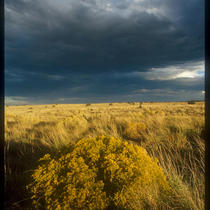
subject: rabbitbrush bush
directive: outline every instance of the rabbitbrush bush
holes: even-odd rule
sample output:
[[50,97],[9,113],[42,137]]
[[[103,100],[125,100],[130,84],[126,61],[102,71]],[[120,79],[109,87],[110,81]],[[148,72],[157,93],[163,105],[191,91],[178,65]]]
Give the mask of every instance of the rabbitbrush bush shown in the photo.
[[33,203],[37,209],[104,209],[108,208],[115,209],[144,209],[152,205],[162,208],[163,205],[160,200],[171,190],[163,173],[156,160],[149,157],[145,149],[139,146],[111,137],[102,137],[82,139],[75,144],[53,156],[47,154],[40,160],[40,164],[33,174],[33,182],[29,187],[32,193]]

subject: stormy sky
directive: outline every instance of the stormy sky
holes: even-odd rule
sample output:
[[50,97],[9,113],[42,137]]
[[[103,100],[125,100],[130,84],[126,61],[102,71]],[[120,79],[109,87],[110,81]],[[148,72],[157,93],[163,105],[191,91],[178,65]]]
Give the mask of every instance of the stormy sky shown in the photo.
[[38,104],[61,103],[86,103],[109,102],[145,101],[177,101],[195,99],[204,99],[204,0],[198,0],[84,0],[5,0],[5,58],[6,104]]

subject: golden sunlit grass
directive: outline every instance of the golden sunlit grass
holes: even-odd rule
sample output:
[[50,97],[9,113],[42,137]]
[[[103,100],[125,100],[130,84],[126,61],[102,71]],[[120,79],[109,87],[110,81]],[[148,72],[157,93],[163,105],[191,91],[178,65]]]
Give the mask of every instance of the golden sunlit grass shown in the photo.
[[[146,149],[149,155],[158,159],[159,163],[165,174],[169,183],[173,190],[178,203],[183,203],[182,208],[197,209],[204,209],[204,142],[203,138],[204,124],[204,102],[198,102],[194,104],[189,104],[186,102],[172,103],[144,103],[140,106],[139,102],[134,104],[130,103],[94,104],[89,105],[83,104],[32,105],[18,106],[6,106],[5,111],[6,118],[5,125],[5,151],[6,159],[5,163],[6,177],[6,206],[9,208],[30,208],[31,202],[26,186],[31,182],[31,175],[37,166],[39,158],[48,153],[53,155],[58,150],[66,146],[70,143],[74,143],[83,138],[94,138],[103,135],[129,141],[139,145]],[[131,194],[136,198],[140,196],[140,191],[137,190]],[[147,199],[150,199],[152,204],[152,199],[149,194]],[[135,198],[136,203],[131,205],[139,205]]]

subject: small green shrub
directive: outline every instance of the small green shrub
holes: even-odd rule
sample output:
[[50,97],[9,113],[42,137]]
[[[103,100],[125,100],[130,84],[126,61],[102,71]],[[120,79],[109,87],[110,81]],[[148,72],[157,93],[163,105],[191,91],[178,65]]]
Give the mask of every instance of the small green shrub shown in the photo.
[[188,100],[188,104],[193,104],[197,103],[193,100],[190,100],[189,102]]
[[133,105],[135,105],[135,102],[128,102],[128,104]]
[[[102,136],[97,138],[82,139],[64,151],[60,151],[56,156],[45,155],[40,161],[39,167],[34,171],[33,176],[34,182],[28,186],[32,193],[33,203],[37,209],[143,209],[151,205],[149,197],[151,197],[154,205],[159,205],[160,209],[163,205],[158,201],[162,196],[167,194],[170,190],[169,186],[163,173],[156,160],[149,157],[145,149],[139,146],[111,137],[106,137]],[[138,188],[138,196],[133,196]]]
[[139,108],[142,108],[143,102],[140,102],[139,104]]

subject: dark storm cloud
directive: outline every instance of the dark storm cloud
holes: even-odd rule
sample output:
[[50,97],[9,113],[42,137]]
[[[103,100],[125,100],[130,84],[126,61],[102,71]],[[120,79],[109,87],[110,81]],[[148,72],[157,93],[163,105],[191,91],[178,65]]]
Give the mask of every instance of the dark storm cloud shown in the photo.
[[[105,96],[129,94],[136,89],[147,87],[163,88],[172,82],[150,81],[144,77],[140,78],[118,77],[115,74],[125,74],[131,72],[147,72],[152,68],[160,68],[171,65],[177,65],[189,62],[197,62],[203,60],[203,0],[175,1],[165,0],[137,1],[106,1],[88,0],[78,1],[72,0],[66,1],[38,0],[34,1],[26,0],[6,0],[6,70],[7,94],[11,96],[48,95],[59,94],[64,97],[67,95],[85,97],[91,96],[96,97],[101,94]],[[180,86],[180,79],[173,81],[175,87]]]
[[[164,90],[173,90],[172,98],[176,96],[173,92],[177,92],[178,97],[180,91],[191,91],[200,92],[204,90],[203,77],[193,78],[179,78],[171,80],[147,80],[140,77],[129,77],[126,75],[110,74],[102,73],[95,75],[85,75],[83,74],[71,75],[67,78],[61,78],[57,75],[52,81],[52,78],[47,75],[33,75],[27,76],[27,80],[18,83],[10,83],[10,88],[8,91],[8,95],[18,95],[21,91],[21,96],[25,97],[32,96],[36,99],[38,96],[38,99],[41,95],[44,99],[51,98],[52,101],[57,101],[61,98],[78,98],[83,99],[83,104],[89,97],[89,102],[94,101],[97,97],[98,99],[102,98],[104,99],[100,101],[107,101],[110,97],[114,102],[114,99],[118,101],[123,101],[131,100],[128,98],[133,98],[132,100],[138,101],[139,100],[146,100],[144,95],[149,95],[153,91],[163,89],[162,94],[163,98],[167,96]],[[141,92],[142,89],[150,90],[151,91]],[[38,81],[36,84],[31,82],[32,80]],[[186,92],[183,97],[187,97]],[[75,100],[70,101],[75,103]],[[199,99],[202,95],[200,94]]]

